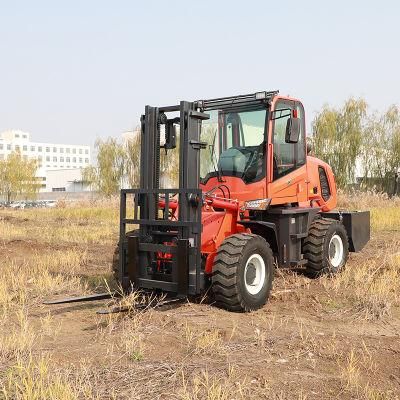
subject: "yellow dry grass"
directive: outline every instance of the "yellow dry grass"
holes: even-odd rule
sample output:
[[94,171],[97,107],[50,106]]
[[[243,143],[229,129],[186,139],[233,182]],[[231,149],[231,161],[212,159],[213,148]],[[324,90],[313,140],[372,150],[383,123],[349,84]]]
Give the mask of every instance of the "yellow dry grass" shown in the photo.
[[343,357],[338,357],[338,363],[340,370],[340,375],[343,391],[352,393],[356,399],[371,400],[387,400],[396,398],[392,391],[383,391],[375,388],[373,382],[368,381],[365,380],[365,376],[374,376],[377,371],[377,367],[374,361],[374,358],[363,341],[362,346],[359,350],[352,349]]
[[246,381],[238,377],[235,369],[229,366],[224,377],[213,377],[207,370],[203,370],[201,373],[194,376],[188,381],[187,377],[182,376],[183,388],[178,397],[182,400],[219,400],[242,399],[248,398],[248,385]]
[[367,193],[361,192],[359,193],[354,193],[350,195],[341,193],[339,193],[338,200],[338,208],[348,210],[370,210],[371,214],[371,227],[374,232],[393,230],[400,231],[400,197],[390,197],[386,194],[369,192]]
[[109,244],[116,241],[118,229],[118,209],[114,208],[79,208],[71,207],[67,208],[41,209],[16,210],[14,211],[3,210],[0,219],[0,240],[31,239],[41,242],[52,244],[62,243],[93,244]]
[[195,355],[203,354],[214,355],[220,355],[226,353],[223,345],[222,335],[220,330],[215,328],[211,328],[203,330],[190,326],[187,322],[184,327],[184,334],[187,346],[188,352]]
[[5,362],[9,360],[13,360],[31,354],[35,342],[37,338],[37,336],[29,320],[27,308],[19,308],[15,313],[15,317],[16,321],[8,321],[8,329],[4,332],[0,333],[0,362]]
[[9,400],[67,400],[90,399],[98,399],[94,389],[85,373],[85,369],[81,368],[78,374],[68,370],[61,371],[54,368],[54,364],[49,356],[42,356],[35,359],[31,353],[27,358],[18,357],[14,365],[8,368],[4,382],[0,390],[0,399]]
[[[73,248],[66,250],[59,250],[41,253],[35,252],[27,258],[23,258],[18,262],[11,260],[7,257],[3,258],[0,265],[1,278],[0,283],[0,321],[3,328],[0,331],[0,376],[0,399],[25,400],[37,400],[48,399],[71,400],[81,398],[94,398],[88,383],[71,380],[67,371],[56,371],[48,357],[36,352],[41,343],[44,336],[55,337],[59,333],[60,325],[55,324],[52,316],[48,314],[37,321],[31,313],[32,308],[39,305],[47,296],[65,293],[80,292],[86,292],[86,286],[76,272],[87,262],[87,251]],[[7,236],[0,229],[0,240],[7,240]],[[13,233],[20,232],[24,229],[16,228]]]
[[388,231],[400,231],[400,205],[391,207],[383,208],[374,208],[370,209],[371,213],[371,227],[373,232]]
[[[89,260],[87,246],[91,244],[110,244],[116,241],[118,226],[118,209],[115,202],[92,205],[87,204],[67,205],[55,209],[3,211],[0,215],[0,244],[16,239],[31,240],[46,244],[72,244],[70,248],[31,253],[27,258],[16,261],[5,257],[0,261],[0,321],[8,330],[0,329],[0,364],[5,366],[0,379],[0,399],[32,400],[47,399],[71,400],[98,398],[93,377],[85,374],[85,368],[74,373],[66,366],[58,368],[49,356],[38,349],[44,337],[55,337],[60,330],[50,313],[36,321],[31,312],[47,297],[59,294],[85,293],[88,289],[80,274]],[[279,277],[283,289],[280,294],[275,293],[275,301],[284,301],[291,292],[323,284],[334,302],[345,299],[356,315],[372,323],[378,319],[391,317],[395,307],[400,305],[400,242],[391,239],[385,247],[366,257],[360,257],[336,277],[311,281],[300,275],[286,274]],[[295,329],[286,339],[291,363],[323,353],[327,360],[336,360],[338,379],[341,383],[343,392],[364,400],[384,400],[392,398],[390,392],[376,389],[365,377],[375,373],[374,358],[367,349],[354,348],[348,352],[341,349],[334,334],[322,337],[299,316],[294,316]],[[252,393],[267,393],[270,399],[308,398],[303,392],[289,397],[284,393],[275,393],[261,382],[252,383],[232,367],[216,375],[204,368],[203,372],[177,371],[179,384],[176,388],[176,397],[185,400],[218,400],[251,398]],[[146,362],[151,349],[146,339],[150,329],[158,329],[162,335],[162,328],[152,326],[155,312],[133,313],[128,317],[108,316],[105,324],[100,324],[95,339],[105,343],[111,356],[115,350],[121,358],[139,367],[141,361]],[[210,362],[228,357],[230,352],[229,343],[234,334],[234,328],[230,339],[225,339],[217,324],[209,326],[182,323],[183,330],[177,335],[182,342],[187,359],[203,358]],[[340,207],[352,209],[371,209],[371,216],[373,235],[386,231],[400,231],[400,201],[380,195],[360,196],[351,197],[340,196]],[[270,338],[276,331],[285,330],[289,320],[258,312],[255,317],[264,324],[254,326],[254,334],[248,341],[267,362],[282,356],[270,353]],[[133,295],[122,298],[123,305],[133,306],[139,300]]]
[[0,281],[0,322],[8,317],[11,310],[40,302],[48,295],[71,292],[83,292],[87,289],[79,277],[75,274],[76,270],[84,264],[86,260],[86,253],[82,251],[73,249],[65,251],[56,251],[52,253],[36,254],[28,260],[25,260],[22,264],[13,262],[7,260],[1,264],[1,270],[2,278]]
[[333,278],[321,278],[321,283],[330,291],[334,291],[338,296],[342,296],[348,299],[351,303],[354,310],[363,317],[371,320],[378,319],[391,315],[392,307],[400,304],[400,255],[398,252],[398,243],[394,243],[392,248],[381,250],[377,252],[374,256],[366,260],[361,260],[355,265],[349,266]]
[[338,192],[338,208],[358,210],[367,210],[373,208],[381,208],[400,207],[400,197],[398,196],[391,197],[385,193],[374,192],[372,191],[365,192],[358,192],[348,193]]

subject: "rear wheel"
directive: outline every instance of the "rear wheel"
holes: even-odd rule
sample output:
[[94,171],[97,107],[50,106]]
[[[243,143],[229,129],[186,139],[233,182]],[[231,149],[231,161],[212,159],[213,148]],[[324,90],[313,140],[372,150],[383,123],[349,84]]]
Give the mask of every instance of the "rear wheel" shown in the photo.
[[303,251],[304,256],[307,260],[306,270],[308,275],[312,277],[317,277],[323,274],[336,274],[344,267],[347,261],[349,252],[348,247],[348,238],[346,230],[341,222],[336,220],[324,218],[314,220],[310,227],[308,237],[304,240]]
[[259,309],[267,302],[271,288],[274,273],[273,256],[272,251],[268,243],[260,236],[252,234],[234,234],[226,239],[219,248],[215,257],[212,279],[212,287],[217,305],[231,311],[249,311]]

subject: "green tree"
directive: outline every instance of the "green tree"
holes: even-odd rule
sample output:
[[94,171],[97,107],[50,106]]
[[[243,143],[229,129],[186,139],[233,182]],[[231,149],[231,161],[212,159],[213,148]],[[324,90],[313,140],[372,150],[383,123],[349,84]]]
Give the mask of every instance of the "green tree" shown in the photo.
[[131,188],[135,188],[139,187],[140,181],[139,183],[140,169],[140,156],[141,158],[140,150],[141,138],[139,133],[135,133],[133,137],[129,138],[126,143],[126,169],[127,179],[129,184]]
[[365,186],[369,187],[374,186],[381,190],[391,193],[393,190],[395,175],[400,166],[400,109],[392,104],[383,115],[375,114],[369,119],[364,136],[363,154],[362,156],[364,168],[364,176]]
[[6,199],[9,202],[15,199],[17,195],[23,195],[27,198],[35,198],[40,188],[40,183],[36,177],[37,167],[37,160],[31,159],[26,159],[21,156],[20,152],[13,152],[4,160],[0,160],[0,192]]
[[96,141],[95,146],[97,153],[96,162],[97,160],[97,167],[91,166],[86,167],[83,171],[83,179],[94,186],[98,191],[108,197],[118,193],[120,189],[125,170],[126,156],[126,152],[123,146],[117,142],[117,140],[113,138],[109,138],[105,141],[99,140]]
[[363,132],[367,107],[367,103],[362,99],[357,100],[350,98],[341,109],[337,109],[326,106],[323,109],[316,117],[313,122],[314,140],[315,155],[330,164],[335,174],[337,185],[342,188],[354,180],[354,176],[356,161],[359,155],[362,144]]
[[[176,148],[166,151],[162,147],[160,150],[160,187],[177,187],[179,178],[179,127],[177,127]],[[127,140],[125,145],[126,155],[126,175],[128,184],[133,188],[138,187],[140,183],[139,180],[140,175],[141,139],[140,133],[136,130],[137,133]],[[164,140],[164,131],[162,125],[161,140],[161,146]]]

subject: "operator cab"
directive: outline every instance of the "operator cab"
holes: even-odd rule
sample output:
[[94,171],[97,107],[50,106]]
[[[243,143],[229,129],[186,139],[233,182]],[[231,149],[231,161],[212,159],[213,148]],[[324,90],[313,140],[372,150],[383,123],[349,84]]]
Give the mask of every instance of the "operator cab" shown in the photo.
[[[279,96],[274,96],[268,101],[238,105],[233,102],[222,107],[204,110],[210,115],[209,119],[202,122],[201,141],[208,145],[200,151],[200,183],[204,191],[211,190],[225,181],[229,181],[230,193],[234,198],[247,200],[252,192],[255,198],[273,197],[278,198],[282,195],[280,184],[291,179],[291,173],[296,171],[303,166],[305,175],[306,154],[304,108],[298,100],[286,98]],[[297,202],[296,184],[293,189],[292,198],[288,198],[288,202]],[[306,187],[303,194],[307,193]],[[275,185],[268,187],[270,183]]]
[[201,180],[204,184],[212,177],[230,176],[242,179],[246,184],[256,182],[265,176],[265,167],[264,156],[265,156],[267,109],[264,107],[259,109],[242,111],[232,110],[220,111],[222,110],[213,110],[209,112],[210,116],[209,120],[203,122],[202,131],[202,141],[207,142],[209,147],[202,151],[200,163],[200,170]]

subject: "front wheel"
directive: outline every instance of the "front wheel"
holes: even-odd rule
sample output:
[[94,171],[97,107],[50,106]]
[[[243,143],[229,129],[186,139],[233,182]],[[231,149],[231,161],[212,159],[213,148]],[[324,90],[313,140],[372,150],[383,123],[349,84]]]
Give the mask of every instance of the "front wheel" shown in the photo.
[[213,269],[212,282],[212,288],[216,299],[217,305],[230,311],[251,311],[261,308],[267,301],[272,287],[272,283],[274,275],[274,261],[272,251],[268,243],[260,236],[252,234],[235,234],[225,239],[219,248],[215,257]]

